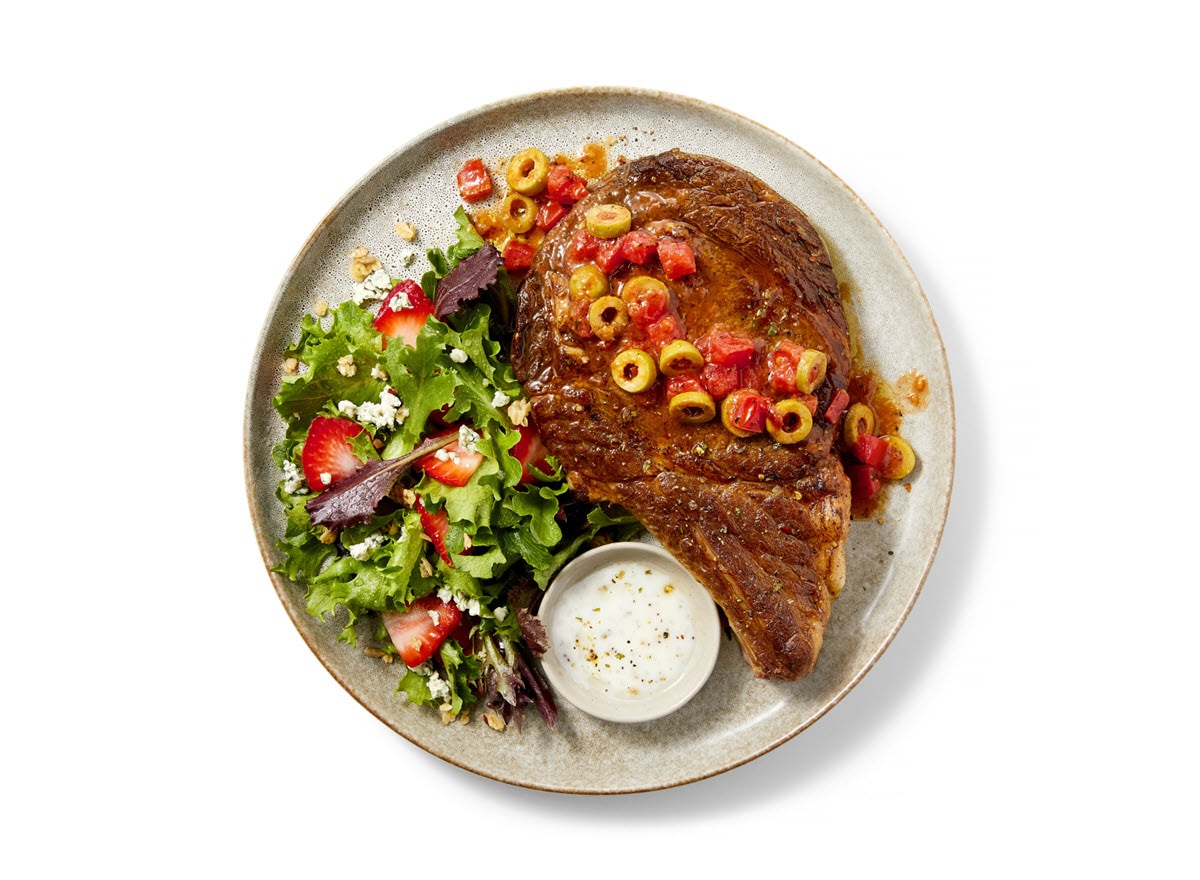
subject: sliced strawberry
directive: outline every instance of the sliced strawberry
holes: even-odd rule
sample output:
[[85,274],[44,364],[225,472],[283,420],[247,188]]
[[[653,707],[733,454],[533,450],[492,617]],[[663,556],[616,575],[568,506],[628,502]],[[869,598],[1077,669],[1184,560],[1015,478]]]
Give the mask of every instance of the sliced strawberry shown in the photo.
[[433,513],[429,512],[424,506],[422,500],[418,498],[414,507],[418,512],[423,531],[430,540],[441,559],[449,566],[453,568],[453,561],[446,547],[446,537],[449,531],[449,517],[443,509]]
[[410,346],[415,346],[418,333],[433,312],[433,304],[415,281],[405,280],[396,285],[381,304],[373,324],[374,328],[388,338],[399,338]]
[[414,600],[404,611],[383,612],[382,618],[389,635],[401,658],[408,667],[415,667],[429,659],[461,621],[462,615],[457,606],[433,594]]
[[523,471],[519,484],[527,484],[536,481],[536,475],[530,470],[531,466],[542,473],[547,473],[550,469],[546,459],[548,451],[537,432],[530,426],[517,426],[521,438],[511,451],[511,455],[521,463]]
[[[458,440],[454,440],[445,447],[418,460],[415,465],[427,475],[444,484],[455,487],[462,487],[466,484],[482,462],[484,457],[482,453],[468,451],[461,446]],[[444,436],[451,433],[458,433],[458,428],[453,429],[432,436]]]
[[358,423],[342,418],[317,416],[310,426],[301,454],[301,462],[307,483],[314,492],[319,492],[354,473],[364,463],[353,451],[348,440],[365,430]]

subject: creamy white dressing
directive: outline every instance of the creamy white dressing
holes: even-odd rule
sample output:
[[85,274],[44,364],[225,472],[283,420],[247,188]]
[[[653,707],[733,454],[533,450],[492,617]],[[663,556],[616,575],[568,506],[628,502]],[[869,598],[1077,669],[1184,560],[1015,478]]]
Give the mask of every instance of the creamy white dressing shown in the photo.
[[547,623],[552,648],[563,668],[575,682],[615,700],[649,699],[683,678],[696,648],[697,613],[691,590],[685,588],[677,572],[666,571],[650,563],[625,561],[604,565],[570,587],[558,600]]

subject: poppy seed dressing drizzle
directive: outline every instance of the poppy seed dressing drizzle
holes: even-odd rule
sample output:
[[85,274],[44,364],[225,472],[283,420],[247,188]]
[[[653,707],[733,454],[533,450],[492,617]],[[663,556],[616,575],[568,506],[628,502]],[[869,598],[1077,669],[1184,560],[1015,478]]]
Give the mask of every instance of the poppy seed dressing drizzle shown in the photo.
[[553,639],[551,648],[571,677],[581,685],[602,692],[613,699],[636,700],[661,692],[682,678],[694,651],[697,627],[694,608],[685,590],[677,588],[672,574],[644,564],[616,563],[601,567],[572,587],[555,608],[548,627]]

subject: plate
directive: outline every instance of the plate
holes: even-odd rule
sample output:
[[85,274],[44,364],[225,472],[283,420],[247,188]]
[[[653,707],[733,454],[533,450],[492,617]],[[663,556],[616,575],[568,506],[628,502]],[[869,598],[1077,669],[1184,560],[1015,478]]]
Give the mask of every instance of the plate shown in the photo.
[[[936,322],[918,281],[890,235],[864,203],[820,161],[789,140],[741,115],[692,98],[645,90],[586,88],[526,95],[473,110],[425,132],[362,178],[317,227],[286,273],[265,319],[248,385],[244,422],[244,456],[249,504],[264,562],[283,606],[309,647],[350,695],[401,736],[452,765],[502,782],[533,789],[584,794],[632,793],[681,785],[731,770],[781,745],[817,721],[863,678],[891,642],[915,603],[934,558],[947,515],[954,468],[954,414],[948,365]],[[838,277],[852,296],[865,360],[890,381],[914,369],[929,381],[927,402],[904,421],[904,432],[921,459],[909,492],[893,491],[881,521],[854,522],[849,534],[846,587],[835,604],[817,667],[807,679],[792,683],[754,680],[733,642],[725,641],[707,686],[677,713],[656,721],[630,724],[601,721],[564,705],[554,731],[531,714],[521,733],[483,731],[481,723],[443,725],[437,713],[407,706],[394,696],[397,671],[335,640],[342,623],[316,619],[305,611],[302,590],[270,570],[281,559],[274,546],[284,529],[283,513],[273,494],[280,476],[269,455],[284,427],[269,404],[282,378],[281,352],[294,339],[300,318],[322,299],[333,305],[349,297],[348,254],[362,244],[398,274],[407,250],[422,254],[403,272],[414,279],[425,271],[424,249],[453,243],[454,176],[464,160],[477,156],[497,161],[528,146],[577,156],[586,142],[609,142],[611,156],[633,157],[677,148],[726,160],[758,176],[807,214],[827,243]],[[421,237],[411,246],[396,235],[392,225],[400,218],[416,226]]]

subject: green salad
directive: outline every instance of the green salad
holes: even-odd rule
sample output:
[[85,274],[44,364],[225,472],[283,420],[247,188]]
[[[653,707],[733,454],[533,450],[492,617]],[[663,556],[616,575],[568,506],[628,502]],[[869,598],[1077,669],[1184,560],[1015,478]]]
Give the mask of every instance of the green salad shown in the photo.
[[394,277],[365,254],[350,300],[302,317],[297,341],[284,352],[285,376],[273,402],[287,429],[272,454],[283,475],[276,493],[286,512],[286,531],[278,546],[284,558],[276,570],[303,587],[309,613],[342,623],[339,639],[398,667],[397,696],[439,710],[445,720],[466,720],[476,708],[493,729],[518,724],[530,704],[551,727],[558,715],[535,661],[545,649],[545,635],[534,613],[541,593],[558,570],[589,543],[629,537],[640,527],[626,512],[580,502],[571,496],[558,463],[547,453],[529,420],[529,406],[507,360],[516,295],[497,250],[478,236],[463,208],[458,209],[455,245],[426,252],[432,268],[417,281]]

